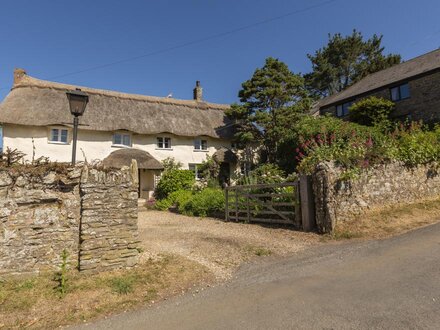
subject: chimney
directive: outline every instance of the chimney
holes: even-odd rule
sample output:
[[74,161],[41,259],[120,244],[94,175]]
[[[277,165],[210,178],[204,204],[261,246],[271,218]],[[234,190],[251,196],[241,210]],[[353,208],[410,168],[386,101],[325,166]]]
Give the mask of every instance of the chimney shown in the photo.
[[202,97],[203,89],[200,85],[200,81],[196,81],[196,86],[193,90],[193,99],[196,101],[202,101]]
[[20,82],[26,75],[27,74],[25,70],[20,68],[15,68],[14,71],[14,76],[13,85],[19,84]]

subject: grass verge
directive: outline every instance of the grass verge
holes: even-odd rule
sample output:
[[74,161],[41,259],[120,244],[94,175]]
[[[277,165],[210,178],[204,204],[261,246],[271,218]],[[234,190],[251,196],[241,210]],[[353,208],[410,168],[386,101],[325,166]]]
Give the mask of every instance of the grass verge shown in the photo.
[[435,199],[411,204],[399,205],[393,206],[378,210],[372,210],[351,220],[338,223],[331,237],[333,239],[368,238],[386,238],[398,234],[420,227],[435,223],[440,220],[440,199]]
[[28,328],[37,329],[52,329],[61,326],[86,321],[139,306],[151,303],[182,292],[193,286],[211,282],[213,278],[210,272],[204,267],[181,257],[166,255],[157,260],[148,260],[134,269],[116,271],[93,275],[80,273],[72,270],[68,272],[66,294],[60,295],[57,289],[57,283],[52,273],[42,274],[37,276],[25,278],[0,278],[0,329]]

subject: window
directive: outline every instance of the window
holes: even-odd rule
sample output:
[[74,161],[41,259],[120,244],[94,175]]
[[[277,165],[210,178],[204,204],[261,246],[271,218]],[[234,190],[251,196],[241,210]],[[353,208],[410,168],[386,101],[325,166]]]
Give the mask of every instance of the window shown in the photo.
[[348,115],[349,111],[349,109],[351,106],[353,102],[346,102],[346,103],[338,105],[337,105],[336,109],[336,113],[337,117],[342,117]]
[[113,145],[116,146],[126,146],[130,147],[131,145],[131,136],[130,134],[118,133],[114,133],[113,138]]
[[207,140],[197,139],[195,140],[194,141],[194,149],[197,150],[206,151],[208,149]]
[[202,179],[202,173],[203,172],[199,171],[199,168],[197,168],[201,165],[199,164],[189,164],[189,170],[193,171],[194,175],[195,175],[195,179],[198,180]]
[[171,149],[171,138],[167,137],[157,137],[157,148],[160,149]]
[[399,86],[394,87],[390,89],[391,99],[393,101],[398,101],[406,99],[410,97],[410,92],[408,83],[406,83]]
[[50,132],[50,139],[49,141],[53,143],[58,143],[67,144],[68,138],[68,131],[67,129],[63,129],[53,128]]

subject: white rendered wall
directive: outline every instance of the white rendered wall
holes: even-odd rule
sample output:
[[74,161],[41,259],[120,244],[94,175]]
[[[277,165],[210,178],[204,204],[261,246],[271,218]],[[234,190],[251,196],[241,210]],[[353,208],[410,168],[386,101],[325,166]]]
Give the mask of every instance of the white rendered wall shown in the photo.
[[[223,140],[206,137],[201,138],[208,141],[208,151],[194,151],[194,138],[177,136],[170,134],[146,135],[132,134],[132,147],[147,151],[155,158],[160,161],[168,157],[173,157],[178,161],[182,162],[184,168],[188,168],[188,164],[192,163],[199,164],[205,160],[207,155],[211,155],[218,149],[223,146],[229,148],[231,144],[229,140]],[[68,144],[57,144],[49,142],[48,137],[52,127],[22,126],[5,124],[3,127],[3,139],[4,149],[8,148],[20,150],[26,154],[25,160],[32,160],[33,150],[35,146],[35,159],[42,156],[49,157],[50,161],[67,162],[71,162],[72,144],[72,130],[69,128]],[[88,161],[98,159],[102,160],[112,152],[119,148],[112,145],[113,132],[88,131],[80,129],[78,133],[77,152],[77,161],[83,161],[85,156]],[[172,148],[169,150],[159,150],[156,146],[156,139],[158,136],[171,137]],[[65,129],[67,127],[58,127]]]

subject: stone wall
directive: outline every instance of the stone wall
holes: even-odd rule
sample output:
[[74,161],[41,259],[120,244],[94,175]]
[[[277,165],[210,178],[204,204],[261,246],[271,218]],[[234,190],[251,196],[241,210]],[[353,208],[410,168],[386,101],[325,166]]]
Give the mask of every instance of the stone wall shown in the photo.
[[[79,270],[84,271],[101,271],[114,268],[134,266],[137,262],[138,250],[138,229],[137,225],[138,215],[138,183],[134,182],[130,171],[122,171],[111,173],[105,173],[93,169],[89,170],[85,168],[81,180],[81,205],[80,258]],[[137,168],[133,171],[137,173]]]
[[343,170],[332,163],[320,163],[312,177],[312,182],[315,199],[315,217],[319,232],[331,232],[338,221],[344,221],[360,215],[371,209],[377,209],[402,203],[411,203],[440,197],[440,174],[431,166],[424,165],[413,168],[408,168],[401,164],[396,162],[390,164],[377,166],[362,173],[359,178],[348,181],[339,180]]
[[41,172],[41,168],[33,168],[28,166],[11,169],[0,169],[0,274],[9,273],[27,273],[50,270],[59,267],[61,254],[64,249],[68,250],[70,263],[82,270],[102,271],[112,268],[133,266],[137,259],[137,169],[131,170],[127,168],[119,171],[109,173],[85,167],[66,168],[61,171],[51,170]]

